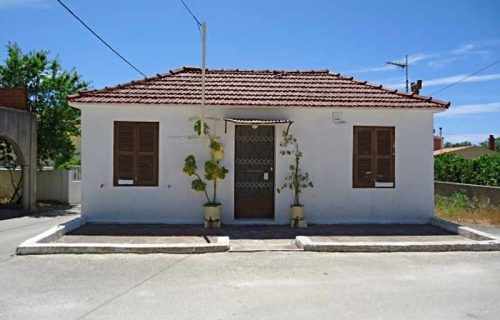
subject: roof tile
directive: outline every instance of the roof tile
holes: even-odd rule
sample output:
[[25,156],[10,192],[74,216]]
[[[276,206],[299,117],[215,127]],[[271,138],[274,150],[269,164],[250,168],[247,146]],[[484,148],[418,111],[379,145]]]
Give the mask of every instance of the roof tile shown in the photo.
[[[271,106],[285,107],[289,106],[306,107],[370,107],[377,108],[381,107],[394,108],[446,108],[451,104],[428,97],[404,93],[378,85],[371,84],[324,70],[292,71],[270,70],[209,69],[206,73],[206,105],[262,106]],[[83,103],[110,103],[114,104],[127,103],[152,104],[183,104],[188,105],[201,103],[201,69],[191,67],[183,67],[164,74],[158,74],[152,77],[98,90],[85,91],[69,97],[69,101]]]

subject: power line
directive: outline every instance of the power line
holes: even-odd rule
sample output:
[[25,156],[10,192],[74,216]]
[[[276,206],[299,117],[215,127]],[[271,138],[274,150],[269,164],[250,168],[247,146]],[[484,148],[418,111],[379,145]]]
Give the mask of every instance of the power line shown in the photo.
[[60,0],[56,1],[67,11],[81,24],[98,39],[122,60],[137,72],[143,76],[144,78],[147,75],[123,56],[107,42],[100,36],[89,26],[65,4]]
[[184,0],[180,0],[184,7],[187,11],[192,17],[194,19],[198,26],[200,28],[202,24],[200,21],[196,16],[185,2]]
[[480,73],[490,68],[499,63],[500,63],[500,60],[497,60],[492,63],[474,72],[469,74],[458,80],[444,87],[429,94],[429,95],[433,95],[437,93],[439,93],[464,81],[471,77]]

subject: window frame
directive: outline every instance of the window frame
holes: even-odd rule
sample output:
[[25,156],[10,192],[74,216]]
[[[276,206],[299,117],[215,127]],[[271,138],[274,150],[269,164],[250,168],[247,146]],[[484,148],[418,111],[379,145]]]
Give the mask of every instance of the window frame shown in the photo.
[[[113,121],[113,187],[159,187],[159,122],[151,121]],[[133,147],[134,151],[132,151],[133,155],[133,159],[134,183],[128,184],[119,184],[118,181],[120,180],[119,173],[119,159],[120,153],[118,141],[118,129],[120,124],[123,124],[133,125],[134,137]],[[137,170],[139,161],[138,159],[141,152],[138,147],[139,141],[139,128],[145,125],[152,125],[154,131],[153,152],[153,165],[154,175],[152,183],[147,183],[139,182]]]
[[[352,154],[352,188],[357,189],[396,189],[396,134],[395,126],[379,126],[361,125],[357,125],[353,126],[352,147],[353,145]],[[376,132],[381,129],[384,130],[390,130],[391,134],[392,147],[391,162],[391,171],[392,181],[386,183],[392,183],[392,186],[376,186],[376,180],[373,176],[377,174],[378,166],[377,161],[380,156],[378,155],[376,146],[377,140]],[[364,129],[371,129],[371,153],[370,153],[372,172],[370,185],[360,184],[359,179],[356,181],[357,175],[358,162],[357,145],[356,147],[357,139],[357,128]]]

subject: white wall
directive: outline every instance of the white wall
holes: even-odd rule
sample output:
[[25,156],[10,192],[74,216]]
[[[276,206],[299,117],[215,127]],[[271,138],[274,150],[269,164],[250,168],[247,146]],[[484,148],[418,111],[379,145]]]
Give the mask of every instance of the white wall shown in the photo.
[[[73,170],[44,170],[42,171],[37,171],[37,199],[41,201],[47,200],[52,201],[57,201],[72,204],[79,204],[81,201],[81,196],[80,181],[73,180]],[[11,183],[10,178],[9,171],[5,170],[0,170],[0,198],[7,198],[11,196],[14,190]],[[21,179],[21,170],[15,171],[16,179]]]
[[[433,174],[432,141],[433,113],[427,110],[370,109],[272,108],[251,109],[226,107],[210,110],[209,115],[221,118],[230,117],[277,119],[289,119],[295,121],[291,130],[298,139],[304,152],[303,167],[312,177],[316,188],[306,190],[302,197],[308,221],[314,223],[353,223],[426,222],[433,214]],[[190,190],[190,178],[182,173],[183,160],[189,154],[194,153],[201,163],[208,157],[205,142],[183,138],[192,134],[192,123],[187,119],[198,114],[197,108],[188,106],[132,105],[82,105],[82,212],[89,221],[102,222],[110,221],[127,223],[138,222],[201,223],[203,195]],[[113,187],[113,121],[160,121],[159,187]],[[354,125],[396,126],[396,187],[392,189],[352,189],[352,138]],[[230,173],[220,186],[219,196],[224,206],[223,223],[233,223],[234,147],[234,126],[228,123],[228,131],[224,134],[224,121],[209,124],[212,128],[216,126],[217,133],[225,145],[226,154],[224,162]],[[276,194],[275,223],[287,223],[291,193]],[[276,151],[276,185],[280,183],[287,172],[288,158],[283,158]],[[342,111],[345,124],[335,124],[331,121],[333,110]],[[278,151],[281,132],[285,125],[278,125],[276,131],[276,146]]]
[[44,170],[37,172],[37,199],[43,201],[43,200],[56,201],[72,204],[76,204],[80,203],[81,199],[80,181],[73,181],[73,174],[72,170]]

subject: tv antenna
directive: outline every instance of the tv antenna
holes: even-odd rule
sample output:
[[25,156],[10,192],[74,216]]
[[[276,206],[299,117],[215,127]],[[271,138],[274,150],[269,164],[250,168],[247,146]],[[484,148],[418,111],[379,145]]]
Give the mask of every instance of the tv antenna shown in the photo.
[[409,67],[408,60],[408,55],[405,55],[405,58],[404,63],[395,61],[390,61],[386,62],[386,64],[395,66],[401,68],[405,70],[405,77],[406,93],[410,92],[409,91],[409,84],[408,71]]

